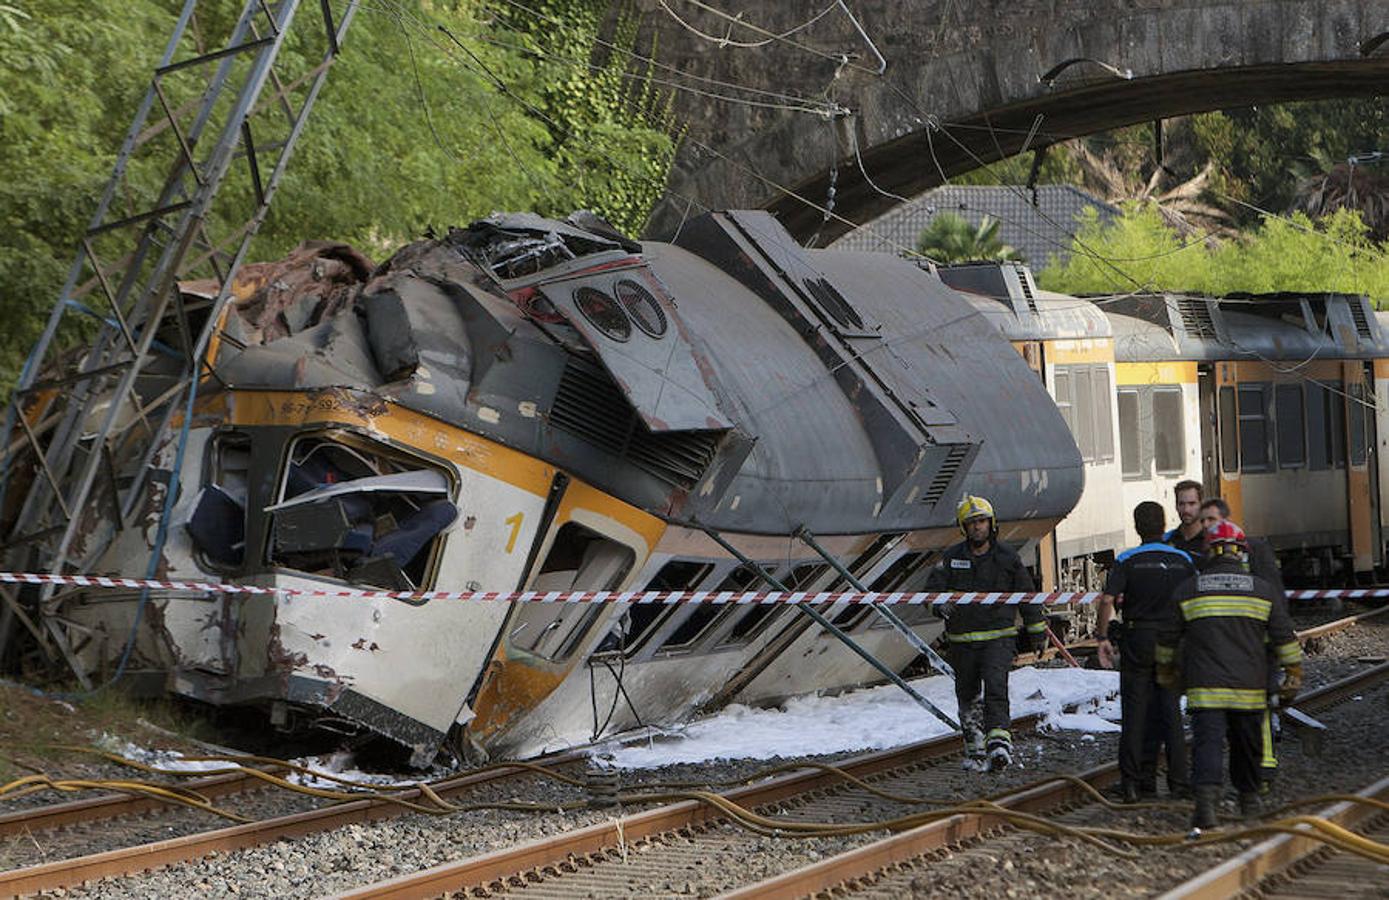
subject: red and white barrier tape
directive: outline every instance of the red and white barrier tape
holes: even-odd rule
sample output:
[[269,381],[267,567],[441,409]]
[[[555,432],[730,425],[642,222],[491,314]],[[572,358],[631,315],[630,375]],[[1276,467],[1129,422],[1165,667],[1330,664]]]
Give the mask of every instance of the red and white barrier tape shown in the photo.
[[[468,591],[394,591],[348,588],[340,589],[254,586],[231,583],[169,581],[103,576],[0,572],[0,582],[23,584],[51,584],[110,589],[149,589],[169,591],[422,601],[431,600],[461,600],[494,602],[679,604],[683,603],[738,604],[814,604],[843,602],[851,604],[912,605],[956,603],[971,604],[1039,605],[1090,604],[1100,596],[1100,592],[973,592],[969,593],[787,592],[643,591],[553,592],[531,591],[509,592]],[[1287,591],[1289,600],[1389,598],[1389,588]]]

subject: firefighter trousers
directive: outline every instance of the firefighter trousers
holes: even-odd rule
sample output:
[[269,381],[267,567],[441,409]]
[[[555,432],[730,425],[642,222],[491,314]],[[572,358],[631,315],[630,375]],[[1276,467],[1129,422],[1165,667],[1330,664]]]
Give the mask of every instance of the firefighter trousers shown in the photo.
[[1230,781],[1240,793],[1256,792],[1259,788],[1264,712],[1220,709],[1190,709],[1193,732],[1193,765],[1192,780],[1195,785],[1221,785],[1224,781],[1224,746],[1228,737]]
[[[1008,692],[1008,680],[1015,652],[1016,638],[1011,636],[982,641],[954,643],[950,645],[950,662],[955,671],[955,686],[961,724],[967,728],[972,727],[987,733],[997,729],[1008,730],[1011,722]],[[978,707],[982,688],[982,712]]]
[[1189,785],[1189,762],[1180,709],[1180,696],[1157,685],[1155,656],[1156,630],[1132,625],[1125,632],[1121,649],[1120,665],[1121,729],[1118,763],[1123,780],[1147,790],[1155,790],[1157,761],[1160,750],[1165,749],[1168,788],[1173,792],[1184,791]]

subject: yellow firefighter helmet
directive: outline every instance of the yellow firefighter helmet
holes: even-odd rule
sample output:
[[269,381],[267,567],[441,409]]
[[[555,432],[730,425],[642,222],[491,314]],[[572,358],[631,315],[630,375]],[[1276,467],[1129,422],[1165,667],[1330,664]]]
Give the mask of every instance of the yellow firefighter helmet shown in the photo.
[[970,519],[980,517],[986,517],[995,522],[995,515],[991,503],[986,499],[972,495],[965,495],[957,505],[956,514],[957,524],[963,532],[965,528],[965,523]]

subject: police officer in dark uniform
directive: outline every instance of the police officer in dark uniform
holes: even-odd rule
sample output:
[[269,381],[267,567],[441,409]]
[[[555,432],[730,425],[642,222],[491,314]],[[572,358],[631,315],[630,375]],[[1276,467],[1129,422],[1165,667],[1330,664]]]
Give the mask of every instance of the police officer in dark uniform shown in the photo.
[[1189,769],[1178,695],[1157,684],[1155,654],[1159,627],[1173,614],[1171,605],[1174,588],[1196,574],[1195,564],[1187,553],[1162,541],[1165,514],[1161,505],[1147,500],[1134,508],[1134,525],[1143,543],[1119,554],[1098,601],[1097,633],[1107,636],[1099,643],[1100,662],[1112,669],[1116,647],[1110,636],[1118,631],[1111,623],[1116,600],[1121,598],[1122,640],[1119,650],[1121,725],[1119,756],[1122,799],[1129,804],[1156,795],[1156,766],[1158,745],[1166,744],[1168,791],[1175,796],[1190,796]]
[[1284,598],[1269,582],[1249,572],[1247,538],[1234,522],[1222,521],[1207,532],[1207,554],[1198,575],[1179,585],[1173,596],[1175,611],[1159,632],[1157,652],[1159,682],[1170,689],[1184,690],[1193,727],[1193,780],[1196,802],[1192,826],[1198,829],[1214,827],[1223,777],[1224,743],[1230,741],[1230,778],[1239,793],[1241,814],[1252,817],[1260,812],[1259,793],[1260,729],[1267,703],[1267,646],[1272,646],[1285,673],[1282,698],[1290,703],[1302,685],[1301,654]]
[[[1252,536],[1247,536],[1250,570],[1252,574],[1269,582],[1279,594],[1286,598],[1285,588],[1277,558],[1269,542]],[[1276,775],[1278,766],[1274,744],[1274,713],[1266,708],[1261,729],[1262,755],[1260,765],[1261,793],[1267,793]],[[1221,498],[1209,498],[1202,502],[1200,516],[1202,527],[1207,530],[1230,518],[1230,508],[1227,502]],[[1279,664],[1271,646],[1268,651],[1268,693],[1271,697],[1279,692]]]
[[[1020,609],[1032,648],[1039,650],[1046,646],[1046,625],[1040,605],[979,604],[948,604],[940,613],[947,617],[946,631],[966,749],[964,768],[977,771],[1005,769],[1012,761],[1008,684],[1018,636],[1016,617]],[[986,499],[966,495],[957,506],[956,519],[966,539],[948,549],[928,580],[928,590],[955,592],[1034,592],[1034,583],[1016,550],[998,541],[994,509]],[[982,709],[979,703],[981,687],[983,691]]]

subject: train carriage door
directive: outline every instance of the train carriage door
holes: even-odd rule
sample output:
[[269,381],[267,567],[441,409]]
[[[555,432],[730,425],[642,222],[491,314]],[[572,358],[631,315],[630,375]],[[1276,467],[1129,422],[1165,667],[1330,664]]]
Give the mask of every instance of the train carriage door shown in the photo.
[[1359,573],[1374,569],[1376,540],[1374,521],[1377,512],[1374,493],[1372,433],[1374,429],[1373,416],[1368,414],[1372,403],[1372,380],[1365,370],[1365,364],[1359,361],[1347,361],[1342,364],[1343,372],[1346,438],[1349,527],[1354,570]]
[[1220,452],[1219,431],[1217,423],[1217,393],[1215,381],[1215,373],[1210,365],[1201,365],[1198,369],[1198,399],[1200,430],[1200,441],[1202,468],[1203,496],[1220,496]]
[[[1055,532],[1051,531],[1039,539],[1037,549],[1037,564],[1041,582],[1041,589],[1045,591],[1055,591],[1058,583],[1058,575]],[[1045,384],[1046,380],[1044,356],[1044,344],[1040,341],[1023,341],[1015,344],[1027,364]]]
[[[619,620],[614,618],[614,608],[606,604],[579,602],[527,602],[514,604],[503,630],[503,637],[476,692],[475,719],[468,725],[471,736],[484,743],[544,700],[585,659],[590,651]],[[584,483],[571,481],[554,504],[530,553],[535,563],[523,588],[527,590],[550,592],[622,591],[646,560],[664,530],[663,522]],[[521,512],[506,521],[522,530]]]
[[1215,364],[1216,441],[1219,476],[1219,490],[1215,493],[1226,501],[1231,511],[1231,517],[1236,521],[1243,521],[1242,492],[1240,477],[1240,442],[1238,395],[1238,368],[1235,363],[1224,362]]

